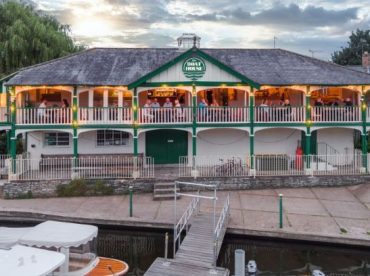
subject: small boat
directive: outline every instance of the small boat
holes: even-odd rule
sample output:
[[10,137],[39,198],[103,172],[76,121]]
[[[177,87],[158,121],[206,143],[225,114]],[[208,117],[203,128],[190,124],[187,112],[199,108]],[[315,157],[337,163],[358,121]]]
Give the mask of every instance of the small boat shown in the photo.
[[54,271],[58,269],[65,261],[65,255],[61,253],[25,246],[19,245],[15,245],[8,248],[4,247],[0,249],[0,265],[1,275],[12,276],[26,275],[29,276],[43,276],[50,275]]
[[98,257],[96,253],[98,229],[96,226],[90,225],[52,221],[46,221],[33,227],[20,228],[0,227],[0,247],[9,246],[16,244],[44,249],[61,253],[65,256],[65,260],[62,265],[51,274],[61,276],[79,276],[83,275],[96,276],[113,275],[120,276],[126,274],[129,268],[126,262],[109,258]]

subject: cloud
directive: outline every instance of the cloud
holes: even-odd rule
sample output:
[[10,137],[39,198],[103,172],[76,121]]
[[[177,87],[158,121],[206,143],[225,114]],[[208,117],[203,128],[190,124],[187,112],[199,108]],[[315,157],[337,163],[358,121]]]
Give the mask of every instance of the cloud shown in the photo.
[[219,22],[226,22],[230,24],[245,25],[261,25],[279,27],[284,27],[288,26],[294,28],[300,27],[306,28],[324,26],[331,26],[339,24],[343,24],[349,21],[358,19],[358,8],[351,8],[340,10],[328,10],[321,7],[309,6],[302,8],[295,4],[291,4],[288,6],[277,4],[269,9],[253,14],[241,8],[235,8],[231,10],[226,10],[200,15],[187,15],[188,20],[210,21]]

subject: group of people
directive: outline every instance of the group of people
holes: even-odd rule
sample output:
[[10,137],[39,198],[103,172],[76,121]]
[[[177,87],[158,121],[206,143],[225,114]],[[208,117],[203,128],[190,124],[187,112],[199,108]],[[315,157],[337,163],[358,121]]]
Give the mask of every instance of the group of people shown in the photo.
[[325,104],[321,97],[318,97],[315,102],[314,105],[314,106],[318,107],[325,106],[332,106],[337,107],[342,106],[342,102],[345,107],[352,107],[353,105],[353,104],[350,98],[348,97],[341,101],[341,99],[337,98],[333,101],[328,102]]
[[263,99],[261,104],[259,105],[259,109],[257,113],[257,118],[256,116],[257,121],[273,121],[276,119],[280,121],[290,121],[294,120],[292,111],[292,107],[289,99],[285,97],[285,99],[280,100],[280,104],[277,106],[272,105],[272,102],[267,99]]
[[152,99],[154,100],[147,99],[143,107],[144,107],[142,114],[142,119],[146,122],[172,122],[176,118],[177,121],[183,121],[185,117],[184,109],[184,105],[180,103],[180,99],[175,99],[173,103],[170,98],[166,98],[162,106],[160,104],[157,98]]
[[[38,117],[48,117],[49,115],[46,109],[49,108],[48,103],[48,102],[44,97],[43,99],[42,97],[41,102],[38,107],[37,112]],[[70,106],[68,101],[66,100],[68,99],[63,98],[60,107],[62,108],[69,108]],[[58,107],[60,106],[52,106],[54,107]]]

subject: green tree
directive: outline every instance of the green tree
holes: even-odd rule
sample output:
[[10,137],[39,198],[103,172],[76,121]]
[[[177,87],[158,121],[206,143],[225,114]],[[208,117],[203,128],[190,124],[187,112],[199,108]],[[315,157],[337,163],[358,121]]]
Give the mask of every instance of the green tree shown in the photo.
[[60,24],[54,17],[43,14],[34,10],[32,6],[13,1],[0,1],[0,77],[12,73],[20,68],[64,56],[71,53],[84,49],[84,46],[76,45],[70,35],[70,30],[69,26]]
[[348,45],[347,47],[342,47],[341,51],[335,51],[332,55],[332,62],[342,65],[362,65],[362,52],[366,51],[370,52],[370,30],[361,30],[357,29],[356,31],[353,31],[349,38]]

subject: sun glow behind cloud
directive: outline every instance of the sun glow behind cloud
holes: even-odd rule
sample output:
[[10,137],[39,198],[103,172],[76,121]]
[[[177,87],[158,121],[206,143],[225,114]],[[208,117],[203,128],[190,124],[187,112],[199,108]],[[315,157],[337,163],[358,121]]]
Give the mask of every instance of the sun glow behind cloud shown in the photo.
[[367,0],[303,0],[298,2],[293,0],[211,0],[64,0],[34,0],[39,9],[47,13],[54,14],[62,23],[71,25],[72,33],[76,40],[91,46],[154,47],[176,46],[176,38],[184,32],[195,32],[202,38],[201,47],[268,48],[273,47],[273,36],[278,37],[277,43],[278,47],[300,52],[309,55],[308,49],[319,50],[317,56],[328,60],[331,53],[344,45],[351,31],[357,28],[370,28],[370,7]]

